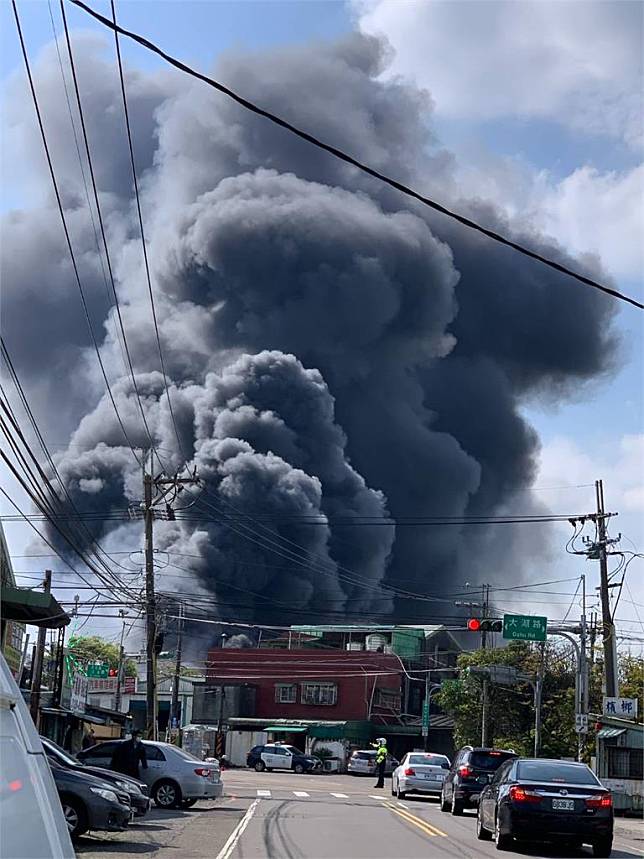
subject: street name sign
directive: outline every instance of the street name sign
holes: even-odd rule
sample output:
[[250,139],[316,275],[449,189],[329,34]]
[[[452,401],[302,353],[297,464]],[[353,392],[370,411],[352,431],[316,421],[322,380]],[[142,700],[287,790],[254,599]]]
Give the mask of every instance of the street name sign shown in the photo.
[[87,665],[87,677],[100,678],[107,678],[109,670],[109,663],[105,662],[94,662]]
[[589,718],[587,713],[577,713],[575,716],[575,731],[578,733],[588,733],[589,727]]
[[425,700],[423,703],[422,714],[422,736],[428,736],[429,726],[429,701]]
[[547,636],[547,617],[539,616],[535,616],[513,615],[505,614],[503,618],[503,631],[502,635],[504,639],[517,640],[545,641]]

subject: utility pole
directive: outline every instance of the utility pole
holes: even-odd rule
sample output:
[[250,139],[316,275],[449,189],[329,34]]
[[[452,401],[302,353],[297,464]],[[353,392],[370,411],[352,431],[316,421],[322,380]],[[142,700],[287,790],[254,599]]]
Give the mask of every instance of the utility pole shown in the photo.
[[540,644],[540,662],[538,672],[534,684],[535,731],[534,740],[534,757],[538,758],[541,750],[541,740],[542,726],[541,709],[543,682],[545,650],[545,643]]
[[[46,636],[46,627],[40,626],[38,632],[37,644],[35,650],[35,657],[32,664],[30,704],[30,710],[32,718],[37,729],[39,725],[40,693]],[[46,570],[43,586],[45,593],[51,593],[51,584],[52,574],[51,570]]]
[[153,512],[152,505],[152,498],[153,480],[152,475],[146,472],[143,478],[144,487],[145,559],[146,622],[146,735],[149,740],[157,740],[156,662],[155,646],[156,636],[156,606],[154,586]]
[[[145,529],[145,580],[146,602],[146,737],[155,741],[158,737],[156,674],[156,656],[155,647],[157,636],[156,602],[154,578],[154,550],[153,533],[154,507],[164,501],[169,493],[174,489],[174,498],[182,490],[184,485],[198,485],[196,471],[188,478],[153,476],[153,451],[150,451],[150,472],[144,470],[143,481],[144,497],[143,510]],[[175,518],[169,504],[165,503],[170,518]],[[160,490],[155,497],[155,490]]]
[[602,615],[602,629],[604,656],[604,679],[605,695],[609,697],[615,697],[619,696],[617,665],[616,635],[610,609],[607,555],[606,551],[608,542],[606,527],[607,516],[604,507],[603,481],[599,480],[595,482],[597,509],[597,523],[598,541],[597,547],[600,566],[600,591]]
[[173,682],[170,715],[170,729],[172,730],[175,726],[175,719],[177,729],[179,726],[179,693],[182,651],[183,613],[183,603],[179,602],[179,615],[178,624],[174,678]]
[[115,711],[120,712],[122,693],[123,676],[125,667],[124,652],[125,617],[128,613],[120,608],[118,613],[122,620],[122,626],[119,649],[119,657],[116,682],[115,705],[114,707]]

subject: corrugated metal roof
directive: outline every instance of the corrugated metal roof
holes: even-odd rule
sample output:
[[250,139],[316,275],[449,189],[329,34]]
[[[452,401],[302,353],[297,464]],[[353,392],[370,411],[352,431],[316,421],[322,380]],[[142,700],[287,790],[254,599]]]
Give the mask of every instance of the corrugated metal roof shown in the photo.
[[627,731],[625,728],[602,728],[597,734],[597,738],[607,739],[610,738],[614,738],[623,734]]

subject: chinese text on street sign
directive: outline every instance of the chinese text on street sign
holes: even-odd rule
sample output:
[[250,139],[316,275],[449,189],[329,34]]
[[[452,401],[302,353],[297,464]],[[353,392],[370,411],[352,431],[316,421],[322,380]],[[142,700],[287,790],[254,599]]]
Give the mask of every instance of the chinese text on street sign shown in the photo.
[[503,639],[519,640],[546,641],[547,623],[547,618],[542,616],[533,616],[511,615],[505,614],[503,620]]
[[427,700],[423,702],[422,715],[422,735],[427,737],[429,728],[429,703]]
[[636,718],[638,711],[638,700],[634,698],[608,697],[603,697],[603,714],[617,716],[624,718]]
[[108,678],[109,664],[106,662],[94,662],[87,665],[87,676],[97,678]]
[[70,709],[73,713],[81,715],[85,713],[88,687],[88,678],[78,672],[76,672],[71,692]]

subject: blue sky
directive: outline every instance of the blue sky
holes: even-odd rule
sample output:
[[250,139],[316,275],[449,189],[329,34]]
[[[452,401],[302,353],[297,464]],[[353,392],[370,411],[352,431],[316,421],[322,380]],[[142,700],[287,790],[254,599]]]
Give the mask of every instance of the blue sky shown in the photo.
[[[641,151],[627,134],[619,135],[619,109],[614,109],[618,131],[599,131],[588,111],[571,123],[566,115],[568,94],[558,90],[549,98],[538,98],[530,112],[513,116],[502,103],[492,115],[468,114],[466,97],[442,81],[438,91],[449,93],[449,110],[438,100],[432,126],[440,139],[461,158],[481,157],[479,166],[474,165],[477,181],[483,182],[488,158],[498,159],[502,173],[504,160],[520,165],[526,186],[518,192],[512,176],[498,181],[496,202],[517,210],[528,193],[533,206],[540,198],[529,183],[541,189],[545,183],[544,205],[559,205],[567,178],[584,166],[598,172],[610,184],[601,186],[610,206],[611,177],[626,176],[641,163]],[[359,20],[370,33],[377,26],[386,32],[397,50],[401,65],[394,71],[414,77],[432,90],[431,69],[425,74],[422,54],[414,56],[412,40],[407,58],[404,26],[415,26],[411,11],[418,4],[404,4],[407,24],[401,15],[392,25],[392,5],[386,0],[366,4],[372,11],[371,19],[364,15],[365,4],[306,0],[298,2],[237,2],[152,2],[118,2],[120,24],[141,33],[183,60],[208,71],[219,53],[239,48],[252,49],[334,38],[351,31]],[[526,413],[539,432],[545,447],[565,438],[597,467],[612,463],[618,468],[616,452],[623,437],[642,433],[642,393],[643,389],[642,314],[631,307],[621,307],[617,322],[624,343],[623,364],[613,379],[595,382],[574,401],[555,408],[539,403],[526,404]],[[28,48],[32,56],[52,39],[48,4],[39,0],[22,1],[19,8]],[[1,71],[3,79],[22,67],[10,3],[0,3]],[[125,61],[143,69],[157,68],[161,61],[141,48],[123,40]],[[642,269],[635,263],[619,274],[618,288],[643,298]],[[67,4],[70,26],[104,34],[104,29],[81,11]],[[643,537],[637,509],[622,520],[636,542]],[[553,212],[547,225],[568,223],[575,212],[565,208]],[[448,37],[451,10],[438,4],[439,15],[432,24],[444,26]],[[553,459],[547,467],[543,479],[566,483],[565,473],[559,481],[553,470],[566,465]],[[604,476],[610,500],[612,474],[587,474],[589,480]],[[94,0],[94,7],[109,17],[109,2]],[[617,39],[624,37],[629,23],[615,22]],[[615,211],[631,221],[635,214],[622,208]],[[427,22],[421,17],[416,24],[420,37]],[[58,3],[52,2],[56,23],[60,28]],[[622,258],[621,247],[615,249],[610,261]],[[619,477],[620,493],[629,480]],[[593,185],[581,202],[593,198]],[[536,89],[543,85],[537,76],[533,78]],[[18,201],[4,199],[3,208]],[[618,65],[606,68],[616,75]],[[579,81],[574,82],[576,95],[580,92]],[[453,106],[463,102],[461,113]],[[636,587],[642,597],[644,588]]]

